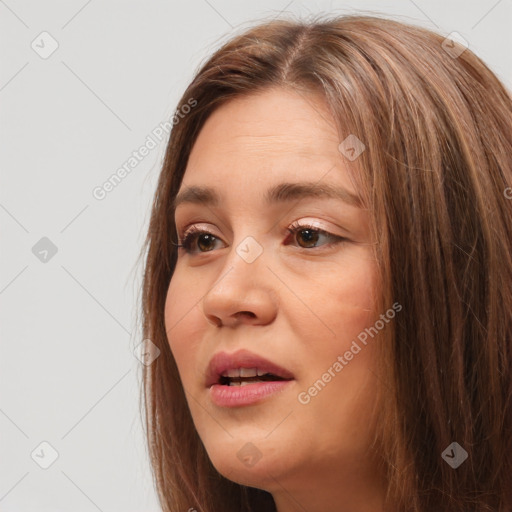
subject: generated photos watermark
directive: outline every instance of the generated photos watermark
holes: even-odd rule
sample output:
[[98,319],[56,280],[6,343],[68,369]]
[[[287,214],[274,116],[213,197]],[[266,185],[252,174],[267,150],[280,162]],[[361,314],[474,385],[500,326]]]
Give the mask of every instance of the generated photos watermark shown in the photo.
[[321,377],[317,380],[305,391],[300,392],[297,398],[299,402],[304,405],[309,404],[312,398],[318,395],[333,378],[342,371],[344,367],[348,365],[351,360],[367,345],[369,335],[372,339],[381,330],[395,317],[396,313],[401,311],[403,306],[396,302],[386,312],[380,315],[380,319],[375,322],[373,326],[366,328],[357,336],[357,340],[353,340],[349,350],[345,351],[343,355],[339,355],[333,363]]
[[180,120],[192,110],[197,104],[197,100],[190,98],[187,103],[181,106],[174,114],[171,120],[162,122],[153,129],[147,136],[144,143],[138,149],[133,151],[131,155],[104,183],[93,188],[92,194],[95,199],[101,201],[120,184],[133,169],[137,167],[142,160],[144,160],[157,145],[168,136],[172,127],[178,124]]

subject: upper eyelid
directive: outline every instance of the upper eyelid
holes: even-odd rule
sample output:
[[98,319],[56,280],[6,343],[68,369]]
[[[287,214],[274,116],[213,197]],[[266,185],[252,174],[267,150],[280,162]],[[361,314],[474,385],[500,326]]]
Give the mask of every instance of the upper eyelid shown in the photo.
[[[318,223],[318,221],[300,221],[298,220],[293,222],[289,225],[287,229],[294,228],[312,228],[321,231],[325,232],[334,236],[343,236],[332,233],[330,229]],[[182,230],[176,229],[176,231],[178,234],[183,231],[183,239],[188,233],[195,232],[206,232],[215,236],[217,236],[211,229],[202,227],[202,223],[196,223],[186,227]]]
[[[183,230],[183,234],[181,238],[185,238],[189,233],[204,232],[217,236],[211,229],[202,227],[200,222],[199,224],[194,224],[187,227]],[[178,230],[177,229],[178,236],[180,231]]]
[[[309,228],[317,231],[325,236],[337,239],[342,239],[347,240],[346,236],[333,233],[331,230],[320,225],[315,221],[311,222],[303,221],[301,222],[297,220],[293,222],[286,228],[288,233],[294,232]],[[178,235],[178,243],[183,244],[186,239],[189,235],[193,236],[195,234],[209,234],[213,236],[217,239],[223,241],[221,237],[217,235],[209,229],[201,227],[201,223],[198,224],[194,224],[184,229],[182,237]]]
[[[332,223],[334,220],[319,220],[313,216],[316,214],[311,215],[304,215],[298,218],[289,224],[290,225],[297,224],[306,225],[327,231],[331,229],[337,229],[335,228],[330,228],[321,224],[324,222]],[[184,227],[179,228],[178,222],[174,218],[174,226],[177,233],[181,232],[186,233],[190,228],[195,230],[203,226],[211,226],[213,223],[206,221],[200,221],[200,220],[188,222],[184,222]],[[209,227],[204,229],[209,232],[210,228]],[[337,227],[342,230],[343,228],[341,225]],[[274,224],[273,229],[276,229],[276,224]]]

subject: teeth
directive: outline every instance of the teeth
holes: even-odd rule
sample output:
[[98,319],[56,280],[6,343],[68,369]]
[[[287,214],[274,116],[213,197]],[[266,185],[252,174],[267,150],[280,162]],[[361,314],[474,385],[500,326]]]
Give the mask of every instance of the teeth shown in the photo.
[[254,383],[252,382],[243,381],[237,382],[233,381],[229,383],[229,386],[243,386],[248,385]]
[[238,377],[254,377],[259,376],[266,375],[268,372],[254,368],[235,368],[227,370],[221,374],[224,377],[231,377],[229,378]]
[[257,376],[257,368],[240,368],[240,377],[253,377]]
[[225,377],[239,377],[240,375],[240,369],[230,369],[222,373],[222,376]]

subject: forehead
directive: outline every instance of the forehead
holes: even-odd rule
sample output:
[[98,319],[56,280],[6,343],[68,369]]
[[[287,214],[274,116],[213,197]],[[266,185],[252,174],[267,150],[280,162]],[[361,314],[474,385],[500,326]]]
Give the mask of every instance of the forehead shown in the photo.
[[259,183],[264,184],[280,181],[306,180],[310,181],[327,180],[332,183],[338,183],[350,188],[344,160],[338,148],[340,142],[336,125],[323,98],[317,95],[301,93],[285,89],[277,88],[231,100],[214,111],[202,127],[190,154],[184,179],[187,184],[221,186],[231,183],[235,186],[243,184],[255,186]]

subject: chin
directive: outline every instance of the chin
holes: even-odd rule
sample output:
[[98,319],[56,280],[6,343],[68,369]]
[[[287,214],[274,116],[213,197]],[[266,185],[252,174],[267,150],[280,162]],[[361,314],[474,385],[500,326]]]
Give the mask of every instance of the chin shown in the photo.
[[244,442],[237,438],[229,446],[217,444],[215,449],[208,452],[211,461],[217,471],[226,478],[239,484],[267,490],[276,486],[275,480],[279,480],[291,470],[291,456],[278,449],[286,447],[286,444],[269,439],[262,439]]

